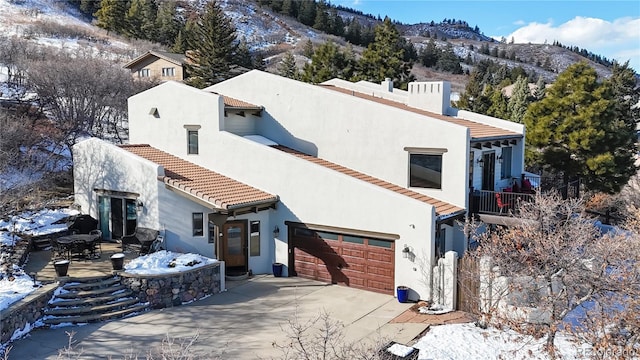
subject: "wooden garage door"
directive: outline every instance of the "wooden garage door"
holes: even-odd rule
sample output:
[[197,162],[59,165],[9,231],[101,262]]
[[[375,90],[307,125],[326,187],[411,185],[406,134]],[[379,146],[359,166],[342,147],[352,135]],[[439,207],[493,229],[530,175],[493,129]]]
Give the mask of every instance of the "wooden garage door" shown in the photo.
[[305,228],[290,228],[293,262],[293,274],[301,277],[368,290],[389,294],[394,294],[394,242],[390,241],[335,233],[316,231]]

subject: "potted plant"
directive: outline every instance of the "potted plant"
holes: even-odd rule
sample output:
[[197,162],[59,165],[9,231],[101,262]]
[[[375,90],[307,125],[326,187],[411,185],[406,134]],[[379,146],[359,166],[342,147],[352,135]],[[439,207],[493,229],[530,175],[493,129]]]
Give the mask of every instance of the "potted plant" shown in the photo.
[[70,262],[69,260],[60,260],[54,262],[54,266],[56,273],[57,277],[63,277],[67,276],[69,266]]

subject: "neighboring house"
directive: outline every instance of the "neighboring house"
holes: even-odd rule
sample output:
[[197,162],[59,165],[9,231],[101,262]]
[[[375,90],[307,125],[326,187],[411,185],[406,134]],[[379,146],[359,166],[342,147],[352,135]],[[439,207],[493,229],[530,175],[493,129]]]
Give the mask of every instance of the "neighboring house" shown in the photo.
[[127,63],[124,67],[129,69],[132,75],[137,78],[153,78],[163,80],[168,80],[183,81],[185,78],[184,66],[187,60],[186,55],[160,51],[149,51]]
[[356,83],[335,79],[316,86],[254,70],[202,90],[170,81],[129,98],[130,145],[116,146],[92,138],[74,146],[76,204],[99,219],[104,233],[114,238],[132,231],[136,225],[162,230],[169,250],[195,252],[224,260],[228,272],[271,273],[274,261],[285,264],[285,276],[297,275],[389,294],[400,284],[411,287],[410,299],[432,299],[434,292],[433,268],[445,251],[466,252],[468,242],[459,221],[464,221],[473,198],[491,197],[523,174],[524,152],[524,125],[450,108],[448,82],[419,82],[409,84],[408,91],[393,89],[390,81],[377,84],[363,81]]

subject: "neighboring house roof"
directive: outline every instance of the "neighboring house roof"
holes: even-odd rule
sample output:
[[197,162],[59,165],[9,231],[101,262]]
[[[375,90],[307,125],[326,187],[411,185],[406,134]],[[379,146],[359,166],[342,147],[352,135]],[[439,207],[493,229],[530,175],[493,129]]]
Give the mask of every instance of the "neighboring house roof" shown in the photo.
[[339,172],[344,174],[386,189],[434,206],[438,216],[443,215],[450,215],[464,210],[454,205],[417,192],[391,183],[340,165],[328,161],[311,155],[306,154],[282,145],[272,146],[272,147],[300,158]]
[[339,92],[356,97],[368,100],[418,114],[445,121],[466,127],[470,130],[472,140],[481,140],[484,138],[509,137],[520,137],[523,135],[516,132],[468,120],[445,115],[441,115],[427,111],[411,107],[403,103],[378,97],[347,89],[342,88],[332,85],[318,85],[324,88]]
[[123,67],[128,68],[132,68],[138,63],[146,59],[151,56],[155,56],[155,57],[164,59],[177,65],[182,66],[186,63],[186,56],[183,54],[173,53],[161,51],[151,50],[144,54],[134,59],[128,63]]
[[170,185],[220,208],[230,210],[278,202],[278,197],[255,188],[167,153],[147,145],[120,145],[121,148],[163,167],[166,175],[157,178],[166,184]]

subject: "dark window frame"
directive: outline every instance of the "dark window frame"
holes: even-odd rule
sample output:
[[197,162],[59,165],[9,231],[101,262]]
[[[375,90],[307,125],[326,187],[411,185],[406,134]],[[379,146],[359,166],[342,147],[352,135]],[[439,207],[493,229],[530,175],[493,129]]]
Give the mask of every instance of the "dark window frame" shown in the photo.
[[[195,155],[199,154],[199,137],[198,130],[191,129],[187,129],[187,154],[191,155]],[[192,135],[196,135],[193,138]]]
[[192,213],[192,236],[195,237],[203,237],[204,235],[204,213],[200,212],[196,212]]
[[[409,170],[408,168],[409,175],[409,187],[442,190],[443,166],[444,158],[442,152],[409,152]],[[438,173],[438,179],[434,182],[428,179],[423,179],[417,176],[413,176],[412,165],[419,166]],[[428,162],[434,161],[429,158],[435,158],[439,159],[439,162],[435,168],[431,168],[423,165]],[[425,157],[429,157],[426,160]],[[426,185],[428,184],[434,184],[432,185]]]

